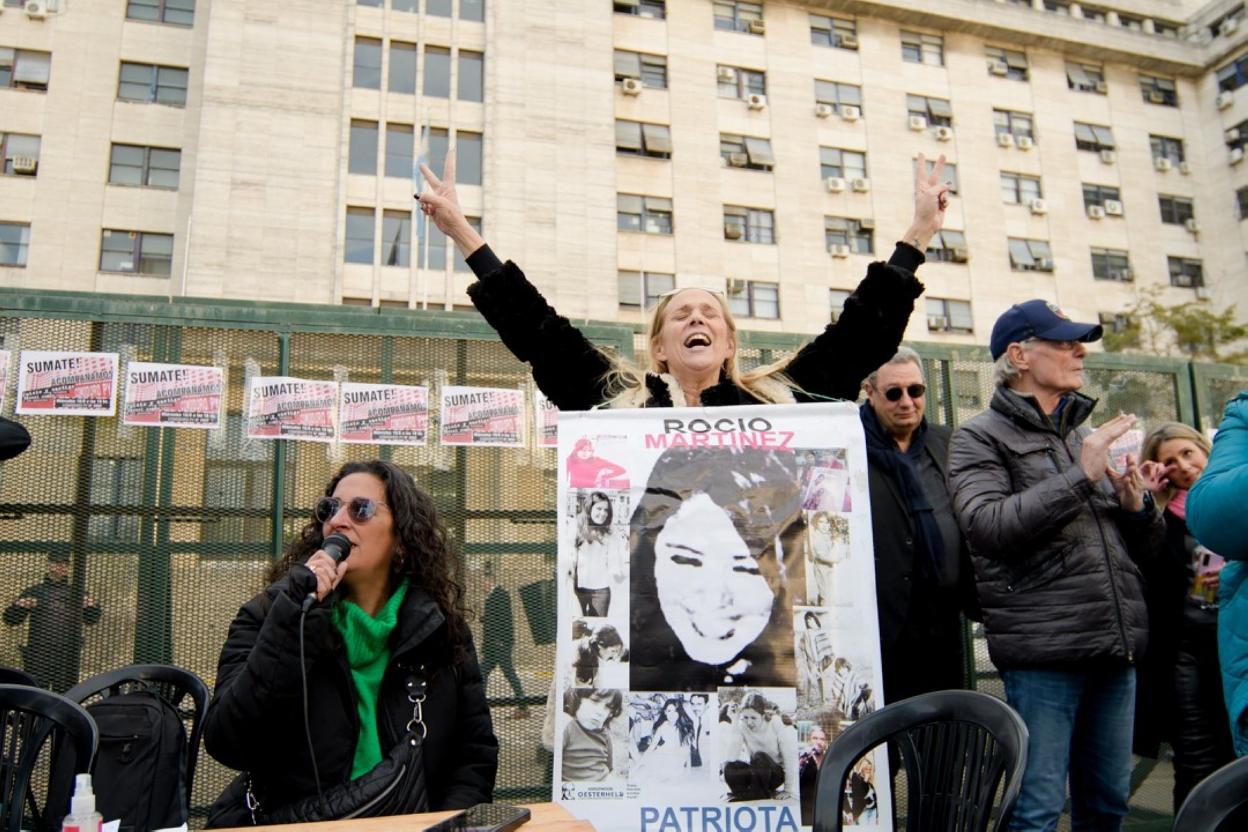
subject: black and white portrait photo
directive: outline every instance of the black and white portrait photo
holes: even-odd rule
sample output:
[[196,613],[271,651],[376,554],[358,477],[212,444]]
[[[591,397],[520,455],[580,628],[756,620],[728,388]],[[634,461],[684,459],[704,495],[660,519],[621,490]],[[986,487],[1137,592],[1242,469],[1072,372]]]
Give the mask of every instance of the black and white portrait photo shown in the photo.
[[624,712],[624,693],[618,689],[573,687],[566,690],[563,696],[563,722],[561,772],[563,782],[592,783],[618,782],[622,785],[628,773],[627,728]]
[[571,492],[574,508],[575,536],[571,569],[572,587],[583,616],[606,617],[611,613],[612,590],[618,592],[626,588],[628,548],[628,496],[626,492],[612,492],[601,490],[582,490]]
[[721,773],[728,801],[773,800],[795,799],[798,795],[798,764],[797,733],[794,721],[795,702],[792,689],[761,690],[749,688],[720,690],[721,704],[733,706],[731,721],[727,726],[722,725]]
[[613,624],[593,619],[575,619],[573,623],[573,633],[572,679],[577,686],[600,687],[627,687],[629,652],[620,629]]
[[847,517],[830,511],[810,511],[806,513],[807,544],[807,604],[818,607],[849,606],[855,602],[853,583],[845,573],[845,567],[850,557],[849,521]]

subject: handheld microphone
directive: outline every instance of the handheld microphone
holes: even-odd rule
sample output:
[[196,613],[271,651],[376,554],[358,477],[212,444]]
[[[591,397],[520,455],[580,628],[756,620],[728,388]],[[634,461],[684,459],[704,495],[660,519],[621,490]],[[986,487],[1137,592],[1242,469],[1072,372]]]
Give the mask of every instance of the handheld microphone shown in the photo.
[[[320,548],[337,564],[347,559],[351,549],[351,543],[345,535],[339,532],[335,532],[324,539]],[[315,590],[307,594],[302,607],[305,612],[317,599],[317,594]]]

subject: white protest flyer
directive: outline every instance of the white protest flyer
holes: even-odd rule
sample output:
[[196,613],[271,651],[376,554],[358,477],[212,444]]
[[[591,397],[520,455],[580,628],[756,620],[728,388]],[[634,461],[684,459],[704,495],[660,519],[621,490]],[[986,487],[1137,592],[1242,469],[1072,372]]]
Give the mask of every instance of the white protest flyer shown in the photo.
[[[778,406],[561,412],[559,421],[557,706],[553,798],[600,830],[660,832],[782,832],[812,823],[817,751],[881,703],[882,682],[865,443],[857,408],[850,402]],[[889,829],[892,817],[887,755],[882,747],[865,756],[847,780],[846,828]]]
[[444,386],[441,390],[441,441],[443,445],[524,447],[525,408],[524,393],[521,389]]
[[11,357],[10,351],[0,351],[0,412],[2,412],[4,407],[7,390]]
[[337,382],[312,380],[278,376],[271,377],[255,376],[250,381],[247,392],[247,439],[291,439],[326,442],[335,441],[335,418],[338,402]]
[[543,394],[535,389],[533,399],[536,442],[538,447],[557,447],[557,429],[559,414],[558,408]]
[[340,392],[339,419],[340,429],[339,442],[354,444],[423,445],[427,442],[429,420],[428,403],[428,388],[413,386],[343,382]]
[[49,415],[111,416],[115,413],[119,360],[118,353],[42,351],[22,351],[20,355],[16,414]]
[[215,429],[221,427],[221,414],[225,383],[224,371],[222,367],[136,362],[127,365],[122,413],[124,425]]

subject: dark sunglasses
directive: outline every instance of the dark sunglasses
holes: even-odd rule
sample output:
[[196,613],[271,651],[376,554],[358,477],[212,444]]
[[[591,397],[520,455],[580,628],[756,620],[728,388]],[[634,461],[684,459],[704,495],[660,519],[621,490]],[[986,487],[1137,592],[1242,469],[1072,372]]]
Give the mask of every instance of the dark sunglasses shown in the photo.
[[[348,514],[352,521],[359,523],[365,522],[373,517],[379,507],[387,505],[366,497],[355,497],[347,504]],[[321,497],[317,502],[314,509],[314,516],[320,523],[326,523],[336,515],[343,505],[343,501],[335,497]]]
[[923,397],[926,390],[925,384],[919,383],[904,386],[892,387],[882,392],[884,396],[889,402],[895,402],[899,401],[902,395],[903,391],[913,400]]

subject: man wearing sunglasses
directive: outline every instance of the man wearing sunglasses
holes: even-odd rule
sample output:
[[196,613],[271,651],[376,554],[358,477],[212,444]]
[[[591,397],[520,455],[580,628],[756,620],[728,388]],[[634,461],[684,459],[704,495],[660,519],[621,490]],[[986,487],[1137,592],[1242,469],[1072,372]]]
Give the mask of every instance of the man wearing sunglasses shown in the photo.
[[926,388],[919,354],[902,346],[894,357],[869,375],[864,384],[868,400],[859,408],[867,443],[870,499],[875,550],[877,597],[885,702],[892,702],[930,691],[964,687],[964,668],[957,588],[963,577],[960,568],[964,548],[946,484],[946,465],[950,430],[925,420]]
[[1084,426],[1097,402],[1082,393],[1086,343],[1101,338],[1101,326],[1072,321],[1051,302],[1033,300],[1010,307],[995,323],[990,342],[997,385],[988,410],[963,424],[951,439],[949,474],[955,508],[972,556],[991,659],[1001,672],[1007,701],[1020,713],[1031,735],[1021,793],[1011,823],[1011,830],[1053,830],[1062,810],[1069,776],[1074,829],[1118,830],[1127,811],[1135,690],[1135,665],[1147,642],[1147,613],[1137,561],[1154,558],[1164,539],[1164,522],[1152,504],[1136,462],[1129,457],[1121,473],[1109,466],[1109,446],[1132,426],[1136,417],[1120,413],[1094,431]]

